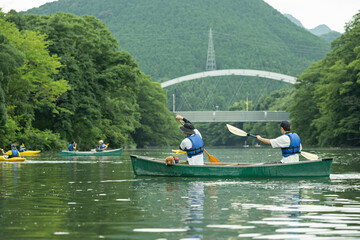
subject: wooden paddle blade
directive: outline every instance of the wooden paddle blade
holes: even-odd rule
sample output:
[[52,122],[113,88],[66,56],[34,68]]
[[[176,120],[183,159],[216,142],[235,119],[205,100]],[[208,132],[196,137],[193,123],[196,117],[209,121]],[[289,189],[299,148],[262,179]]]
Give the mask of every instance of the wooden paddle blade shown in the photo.
[[247,133],[242,130],[235,127],[231,125],[227,124],[226,125],[227,127],[230,132],[236,135],[241,136],[247,136]]
[[315,154],[314,154],[306,152],[301,151],[301,155],[309,160],[317,160],[320,158]]
[[171,151],[178,154],[181,153],[186,153],[186,151],[178,150],[173,150]]
[[205,148],[204,151],[206,154],[207,154],[210,161],[211,162],[215,162],[220,163],[220,161],[216,158],[208,153]]

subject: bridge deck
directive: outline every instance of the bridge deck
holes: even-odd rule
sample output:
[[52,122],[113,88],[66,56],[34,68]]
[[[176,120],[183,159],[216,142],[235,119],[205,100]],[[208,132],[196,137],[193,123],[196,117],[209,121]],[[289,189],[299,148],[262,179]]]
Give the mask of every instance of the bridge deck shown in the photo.
[[226,76],[230,76],[234,75],[241,76],[249,76],[267,78],[285,82],[293,84],[296,83],[296,77],[294,77],[278,73],[266,71],[259,70],[243,69],[225,69],[221,70],[207,71],[204,72],[196,73],[180,77],[161,83],[161,87],[163,88],[186,81],[194,80],[207,77]]
[[282,111],[176,111],[176,113],[188,119],[192,122],[280,122],[284,120],[290,121],[289,113]]

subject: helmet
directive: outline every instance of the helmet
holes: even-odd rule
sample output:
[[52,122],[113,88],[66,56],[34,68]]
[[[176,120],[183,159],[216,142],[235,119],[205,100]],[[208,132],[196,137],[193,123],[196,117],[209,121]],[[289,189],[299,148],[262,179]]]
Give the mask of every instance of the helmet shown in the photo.
[[99,143],[103,143],[103,140],[100,140]]
[[11,144],[11,148],[14,149],[16,148],[16,145],[15,144]]

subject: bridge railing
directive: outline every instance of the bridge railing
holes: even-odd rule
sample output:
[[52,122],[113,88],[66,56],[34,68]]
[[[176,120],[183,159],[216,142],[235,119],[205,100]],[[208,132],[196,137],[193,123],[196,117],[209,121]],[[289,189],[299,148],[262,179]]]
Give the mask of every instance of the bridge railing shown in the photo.
[[176,113],[188,119],[192,122],[280,122],[284,120],[290,121],[290,117],[288,112],[282,111],[176,111]]

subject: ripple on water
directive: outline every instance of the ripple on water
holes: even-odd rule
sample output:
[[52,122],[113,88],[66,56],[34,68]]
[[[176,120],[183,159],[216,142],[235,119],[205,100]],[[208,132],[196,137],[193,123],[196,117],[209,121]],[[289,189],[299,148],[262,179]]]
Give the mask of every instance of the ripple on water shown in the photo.
[[358,173],[348,173],[346,174],[330,174],[330,179],[333,180],[341,180],[356,179],[360,179],[360,174]]
[[163,232],[161,233],[168,232],[185,232],[189,230],[185,228],[173,228],[175,229],[167,228],[139,228],[137,229],[133,229],[134,232],[154,232],[159,233]]
[[213,224],[212,225],[208,225],[205,227],[212,228],[217,228],[232,229],[248,229],[255,228],[255,226],[250,226],[234,225],[227,225],[225,224],[221,225],[217,225]]
[[274,205],[252,204],[241,204],[241,205],[244,209],[248,209],[255,208],[259,210],[277,211],[286,212],[291,212],[295,211],[302,212],[334,212],[355,213],[360,213],[360,207],[357,207],[357,205],[353,205],[352,207],[337,206],[333,206],[311,205],[288,205],[278,206]]

